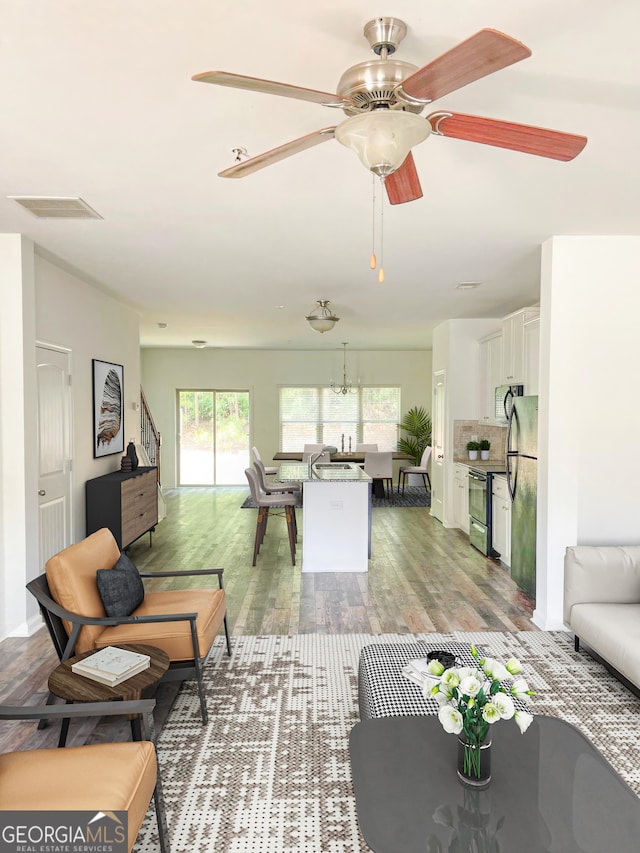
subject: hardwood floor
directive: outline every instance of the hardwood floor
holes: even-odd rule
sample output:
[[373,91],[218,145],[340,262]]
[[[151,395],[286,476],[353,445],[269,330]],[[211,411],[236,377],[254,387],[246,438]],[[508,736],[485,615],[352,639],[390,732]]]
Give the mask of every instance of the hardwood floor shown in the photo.
[[[230,631],[237,635],[316,633],[405,633],[439,631],[507,631],[536,630],[530,619],[533,605],[511,580],[507,570],[474,550],[460,531],[444,529],[424,508],[374,508],[372,556],[368,573],[300,573],[302,524],[300,515],[297,566],[291,566],[285,518],[272,517],[255,567],[251,566],[257,509],[240,509],[248,490],[238,487],[179,489],[167,494],[167,518],[158,525],[150,548],[148,535],[132,545],[128,554],[141,571],[223,567]],[[37,704],[45,701],[47,676],[58,662],[44,628],[34,638],[11,638],[0,643],[0,702],[7,704]],[[40,732],[31,724],[0,723],[0,750],[56,745],[58,726]],[[96,725],[94,721],[73,723],[69,744],[127,736],[127,721],[116,723],[113,719]],[[201,579],[149,580],[149,589],[202,583]]]

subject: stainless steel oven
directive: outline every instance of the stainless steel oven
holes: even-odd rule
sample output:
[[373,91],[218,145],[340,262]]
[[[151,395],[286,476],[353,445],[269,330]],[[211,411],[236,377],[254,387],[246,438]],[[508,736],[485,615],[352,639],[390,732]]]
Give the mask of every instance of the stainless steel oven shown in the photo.
[[468,485],[469,483],[470,544],[489,557],[492,553],[491,534],[491,474],[483,471],[471,468],[469,472]]

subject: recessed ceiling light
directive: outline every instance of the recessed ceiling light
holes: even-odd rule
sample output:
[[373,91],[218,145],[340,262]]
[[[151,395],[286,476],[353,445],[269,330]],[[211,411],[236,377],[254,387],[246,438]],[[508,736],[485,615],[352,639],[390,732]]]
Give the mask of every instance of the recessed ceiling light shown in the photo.
[[192,340],[192,345],[197,348],[202,348],[206,347],[207,343],[207,341],[203,340]]
[[168,327],[168,323],[164,322],[159,322],[156,324],[158,328],[163,329],[167,328]]
[[457,289],[465,290],[469,290],[477,288],[480,284],[480,282],[474,281],[469,281],[465,282],[461,282],[456,285]]

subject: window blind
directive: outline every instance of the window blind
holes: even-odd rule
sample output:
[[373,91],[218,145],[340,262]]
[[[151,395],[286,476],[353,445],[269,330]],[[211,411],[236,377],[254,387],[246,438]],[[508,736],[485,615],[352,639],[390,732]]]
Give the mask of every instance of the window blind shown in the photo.
[[279,402],[280,450],[284,452],[299,452],[306,443],[320,443],[341,448],[344,435],[344,450],[348,450],[350,437],[353,450],[358,442],[377,443],[379,450],[396,450],[398,438],[398,422],[400,418],[400,387],[361,387],[356,392],[343,395],[334,393],[330,387],[297,386],[279,388]]

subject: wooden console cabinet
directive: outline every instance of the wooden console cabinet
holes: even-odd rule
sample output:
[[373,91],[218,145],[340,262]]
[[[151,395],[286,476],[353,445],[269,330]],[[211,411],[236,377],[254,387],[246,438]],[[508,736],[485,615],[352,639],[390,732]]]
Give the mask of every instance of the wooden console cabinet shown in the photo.
[[88,535],[104,527],[110,528],[121,550],[146,533],[151,533],[158,521],[157,488],[157,467],[140,467],[132,472],[115,472],[86,481],[86,531]]

